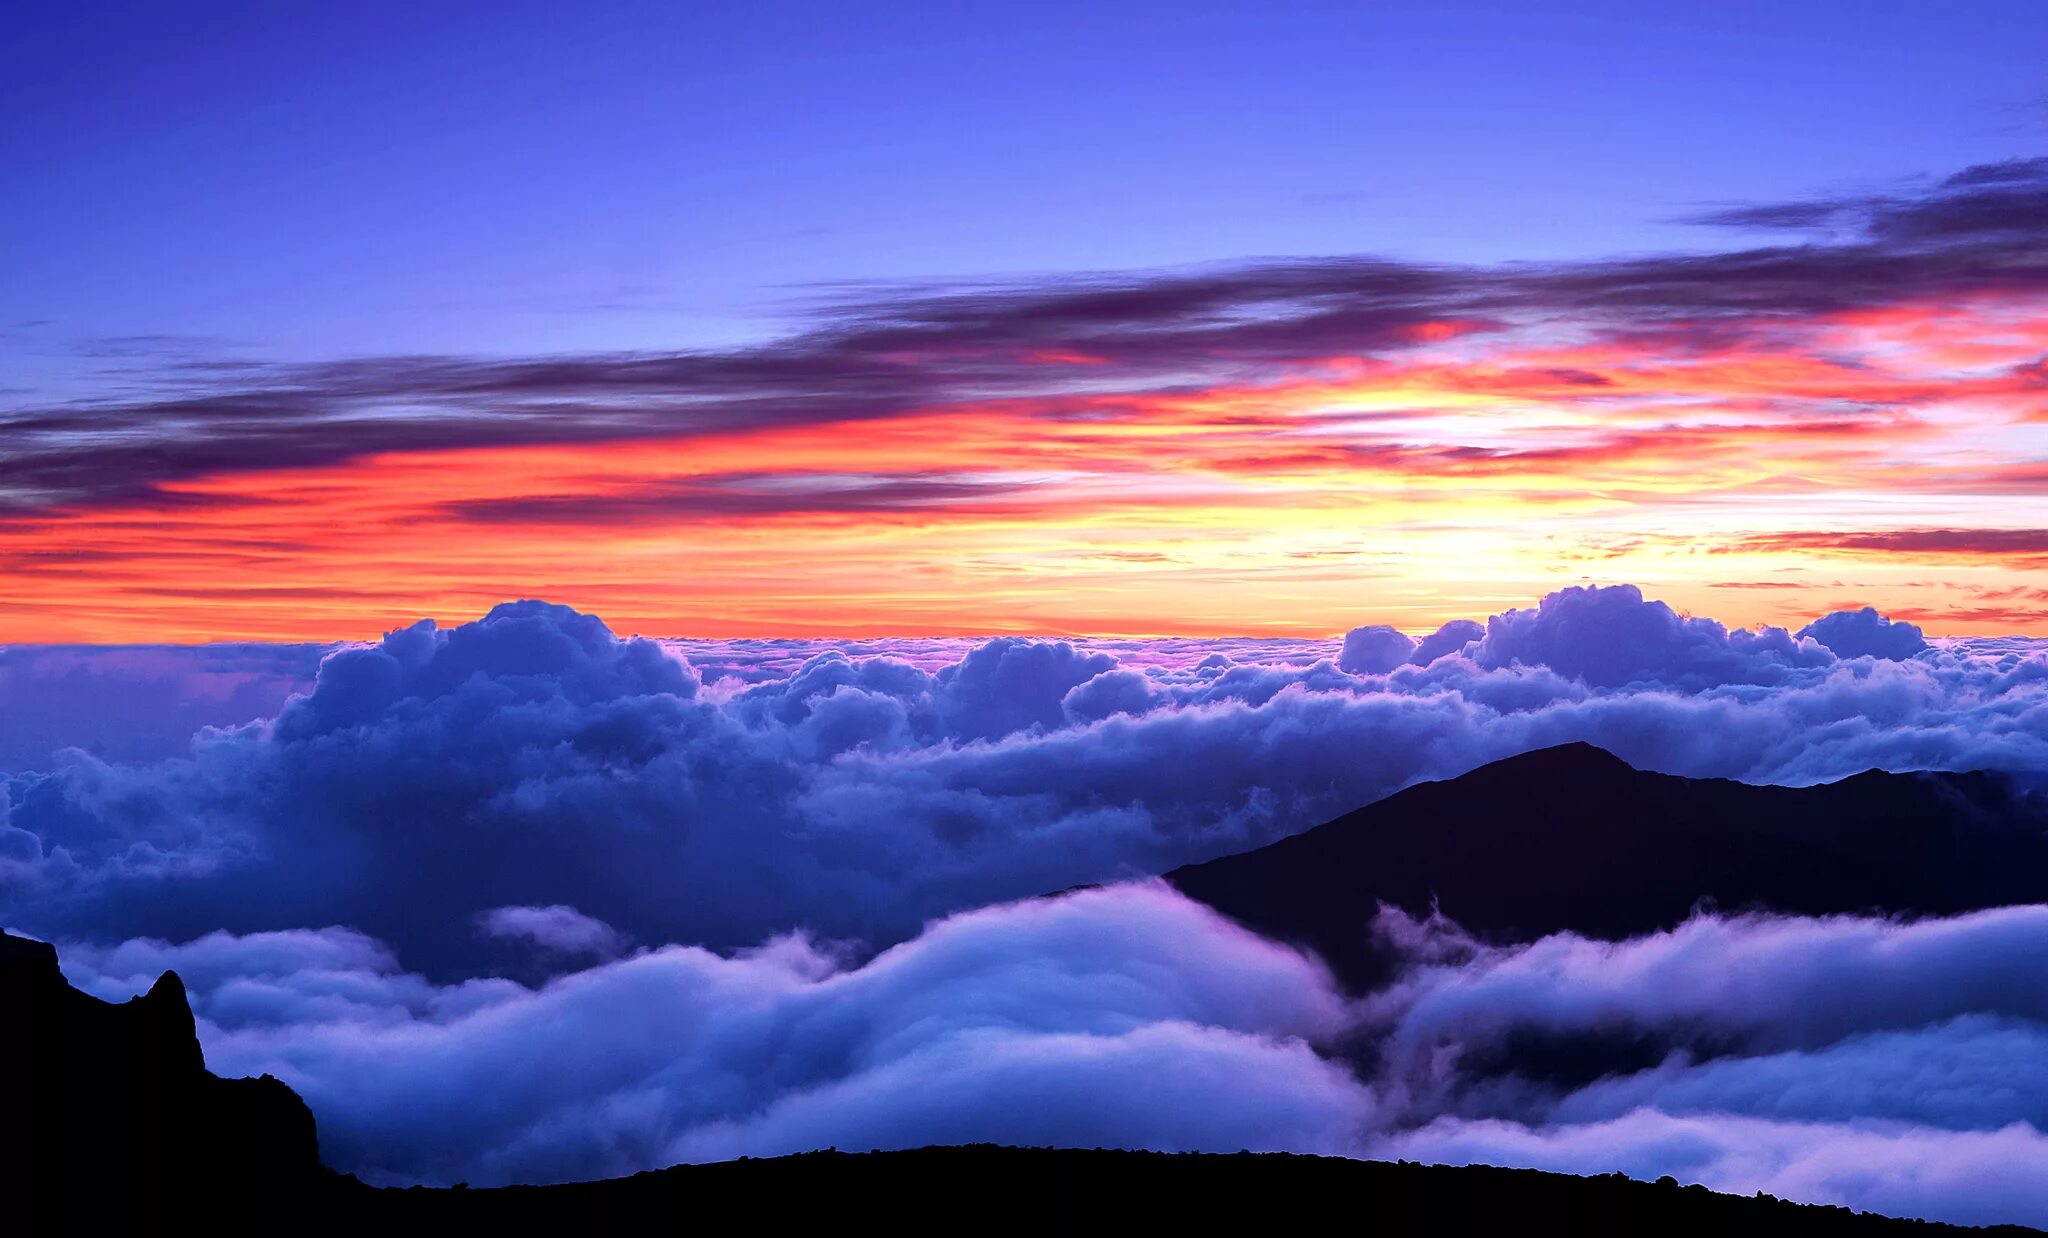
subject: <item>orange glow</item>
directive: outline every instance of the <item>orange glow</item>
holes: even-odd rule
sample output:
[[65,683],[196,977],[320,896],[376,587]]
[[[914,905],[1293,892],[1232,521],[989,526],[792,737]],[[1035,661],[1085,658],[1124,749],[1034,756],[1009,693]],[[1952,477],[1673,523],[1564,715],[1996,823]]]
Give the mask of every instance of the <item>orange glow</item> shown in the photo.
[[[359,638],[423,615],[459,621],[511,596],[545,596],[597,612],[621,629],[668,635],[1329,633],[1368,621],[1426,628],[1453,616],[1481,616],[1577,579],[1630,580],[1677,605],[1733,622],[1801,622],[1845,601],[1869,602],[1949,634],[2042,629],[2048,606],[2048,553],[2021,533],[2043,526],[2048,387],[2033,369],[2048,350],[2048,316],[2039,307],[1989,303],[1960,309],[1901,306],[1814,321],[1791,343],[1670,356],[1614,343],[1558,344],[1467,322],[1425,322],[1390,356],[1323,358],[1236,384],[1009,397],[940,405],[873,420],[580,445],[391,453],[315,468],[217,474],[163,485],[155,498],[0,519],[0,641],[79,641]],[[1102,358],[1049,351],[1034,362],[1070,375],[1099,368]]]

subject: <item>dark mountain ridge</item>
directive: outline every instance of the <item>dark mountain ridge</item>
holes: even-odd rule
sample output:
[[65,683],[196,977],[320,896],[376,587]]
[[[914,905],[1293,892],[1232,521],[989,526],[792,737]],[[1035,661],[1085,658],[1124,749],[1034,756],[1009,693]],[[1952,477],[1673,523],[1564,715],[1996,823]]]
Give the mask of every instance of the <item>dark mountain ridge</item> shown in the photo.
[[1482,1166],[1453,1167],[1275,1153],[1202,1154],[970,1145],[868,1153],[821,1152],[671,1168],[603,1182],[484,1190],[358,1191],[348,1207],[357,1224],[386,1232],[513,1232],[636,1231],[684,1216],[764,1214],[783,1224],[843,1226],[850,1221],[881,1222],[915,1233],[956,1232],[988,1223],[1111,1233],[1159,1228],[1256,1233],[1312,1225],[1311,1217],[1340,1216],[1345,1229],[1365,1235],[1678,1235],[1781,1234],[1827,1236],[2033,1234],[2041,1232],[2013,1225],[1974,1229],[1681,1186],[1669,1177],[1650,1184],[1615,1174],[1591,1177]]
[[1671,927],[1702,906],[1811,915],[1871,912],[1925,916],[2048,900],[2048,802],[2008,777],[1990,773],[1863,773],[1833,783],[1790,788],[1640,771],[1602,749],[1577,742],[1507,758],[1445,781],[1421,783],[1318,827],[1259,849],[1174,870],[1165,879],[1179,890],[1262,934],[1312,948],[1354,989],[1384,982],[1391,960],[1368,926],[1382,902],[1421,917],[1435,909],[1486,940],[1522,941],[1565,930],[1612,940]]

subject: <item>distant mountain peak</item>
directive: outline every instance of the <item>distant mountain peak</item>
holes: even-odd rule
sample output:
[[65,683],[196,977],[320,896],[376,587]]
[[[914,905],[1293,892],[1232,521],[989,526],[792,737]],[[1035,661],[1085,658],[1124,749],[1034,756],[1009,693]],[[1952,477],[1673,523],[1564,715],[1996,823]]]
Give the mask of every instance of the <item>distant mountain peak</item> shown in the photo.
[[1412,785],[1374,804],[1264,848],[1175,870],[1165,880],[1258,932],[1314,949],[1354,988],[1383,981],[1390,965],[1369,924],[1383,902],[1420,916],[1436,911],[1491,940],[1516,941],[1564,931],[1609,939],[1671,928],[1701,906],[1798,914],[1944,914],[2048,899],[2048,816],[2041,801],[2000,775],[1872,772],[1817,787],[1763,786],[1642,771],[1594,744],[1573,742],[1517,754],[1451,779]]
[[1611,751],[1588,741],[1576,740],[1518,753],[1478,768],[1503,773],[1540,769],[1580,772],[1591,771],[1616,771],[1643,772]]
[[1528,760],[1540,760],[1548,758],[1577,757],[1593,758],[1612,763],[1628,764],[1610,750],[1587,740],[1572,740],[1530,750],[1503,759],[1499,764]]

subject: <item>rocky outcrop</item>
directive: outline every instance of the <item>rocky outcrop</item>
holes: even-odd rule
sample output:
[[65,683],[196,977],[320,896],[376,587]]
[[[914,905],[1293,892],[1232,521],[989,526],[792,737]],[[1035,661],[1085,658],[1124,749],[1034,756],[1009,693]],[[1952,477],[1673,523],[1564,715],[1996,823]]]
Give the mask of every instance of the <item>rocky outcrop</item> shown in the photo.
[[145,995],[118,1004],[102,1001],[67,984],[50,944],[0,933],[0,1062],[4,1062],[4,1092],[0,1092],[0,1194],[9,1216],[27,1222],[24,1233],[151,1230],[176,1218],[242,1214],[331,1181],[320,1163],[314,1119],[304,1102],[276,1078],[222,1079],[208,1072],[183,983],[167,971]]

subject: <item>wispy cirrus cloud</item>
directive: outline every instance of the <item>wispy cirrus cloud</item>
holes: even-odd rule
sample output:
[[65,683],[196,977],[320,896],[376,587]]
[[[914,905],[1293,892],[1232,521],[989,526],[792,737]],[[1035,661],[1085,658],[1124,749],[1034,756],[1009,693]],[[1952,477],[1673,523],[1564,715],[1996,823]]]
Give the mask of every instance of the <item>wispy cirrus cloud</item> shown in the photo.
[[790,475],[761,471],[700,476],[603,493],[549,494],[458,502],[453,510],[464,519],[485,522],[627,525],[662,522],[680,516],[719,516],[912,513],[942,509],[1013,513],[1042,510],[1029,496],[1037,484],[1029,477],[930,473]]
[[2019,568],[2048,566],[2048,528],[1986,528],[1970,529],[1936,528],[1833,532],[1800,530],[1755,535],[1741,542],[1743,548],[1777,550],[1803,550],[1911,557],[1922,560],[1953,560],[1997,563]]
[[[1376,354],[1502,332],[1535,318],[1591,327],[1597,336],[1686,357],[1820,317],[1942,298],[2041,293],[2048,285],[2048,160],[2018,160],[1966,169],[1919,193],[1735,207],[1699,215],[1698,222],[1746,228],[1839,227],[1840,241],[1608,261],[1461,268],[1357,257],[1272,261],[1195,272],[1095,274],[1012,283],[877,286],[818,299],[811,328],[774,343],[726,352],[631,353],[509,359],[422,356],[231,368],[226,385],[210,367],[163,372],[164,398],[15,409],[0,420],[9,451],[0,482],[14,507],[133,496],[165,480],[226,470],[320,464],[367,453],[720,433],[738,428],[850,422],[911,413],[940,400],[997,396],[1013,385],[1038,394],[1118,377],[1197,373],[1213,378],[1233,366]],[[1525,393],[1551,387],[1600,389],[1616,381],[1594,369],[1535,366],[1466,381]],[[2039,382],[2038,359],[2014,372]]]

